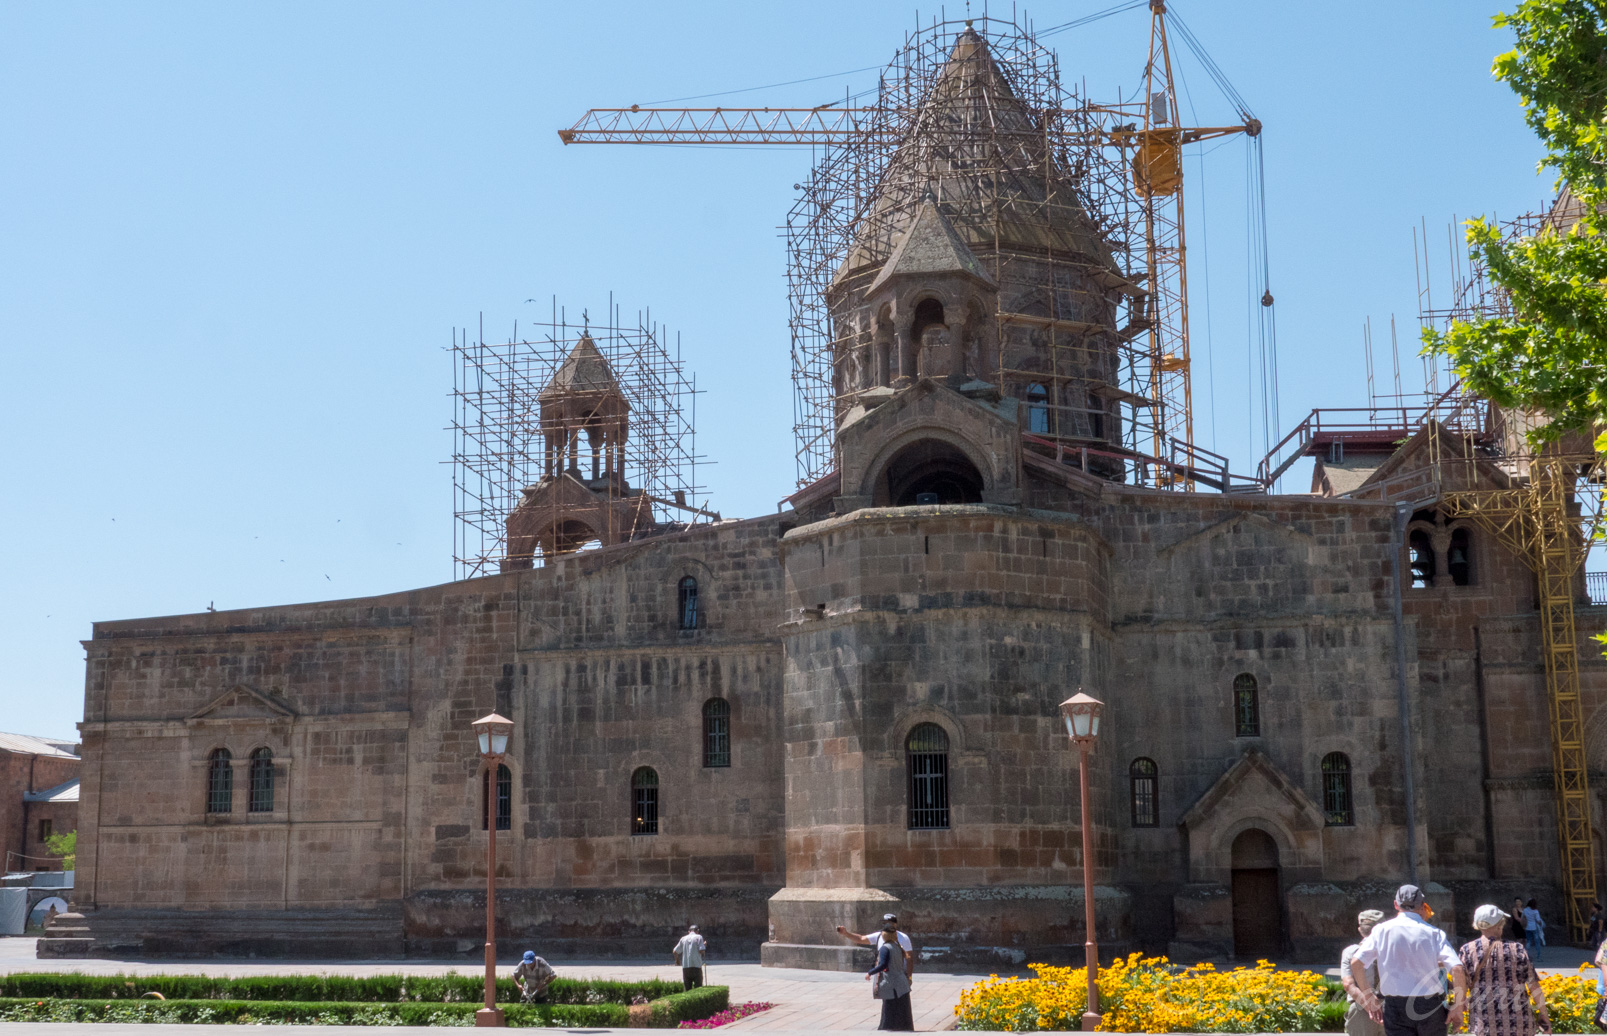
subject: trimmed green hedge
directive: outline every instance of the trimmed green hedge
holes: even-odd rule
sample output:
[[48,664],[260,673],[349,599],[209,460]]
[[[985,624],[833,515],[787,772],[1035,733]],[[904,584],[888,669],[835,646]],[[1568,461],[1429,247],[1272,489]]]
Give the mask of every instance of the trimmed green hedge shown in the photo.
[[[214,1000],[129,1000],[83,999],[69,1000],[0,998],[0,1022],[72,1022],[373,1025],[407,1025],[472,1026],[480,1004],[411,1002],[389,1003]],[[621,1004],[524,1006],[502,1003],[509,1026],[624,1027],[629,1024],[629,1006]]]
[[704,1019],[729,1007],[729,986],[706,986],[652,1000],[650,1004],[650,1026],[656,1028],[674,1028],[682,1021]]
[[[450,972],[442,976],[385,975],[361,978],[335,975],[267,976],[232,978],[191,975],[88,975],[61,973],[26,973],[0,975],[0,998],[43,998],[97,1000],[132,1000],[154,990],[169,1000],[202,1000],[365,1003],[478,1003],[483,1000],[484,976]],[[653,1001],[681,992],[680,983],[666,981],[622,982],[557,978],[548,989],[547,1000],[554,1005],[598,1005]],[[511,979],[498,979],[497,998],[500,1003],[519,1003],[519,994]]]

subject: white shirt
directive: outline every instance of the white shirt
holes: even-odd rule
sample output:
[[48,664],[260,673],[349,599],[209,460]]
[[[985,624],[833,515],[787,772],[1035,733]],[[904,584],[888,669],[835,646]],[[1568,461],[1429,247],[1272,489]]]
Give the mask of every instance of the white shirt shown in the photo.
[[1445,933],[1414,912],[1404,912],[1377,925],[1360,944],[1353,959],[1361,962],[1364,968],[1377,963],[1379,978],[1378,994],[1385,996],[1442,996],[1444,991],[1441,968],[1449,971],[1462,965]]
[[[880,931],[873,933],[868,933],[863,937],[871,942],[871,948],[878,952],[884,939],[884,933]],[[897,935],[899,945],[906,953],[913,952],[912,942],[906,933],[899,931]]]
[[701,934],[689,933],[680,939],[675,948],[674,955],[678,958],[683,969],[693,969],[702,967],[704,963],[703,956],[707,944]]

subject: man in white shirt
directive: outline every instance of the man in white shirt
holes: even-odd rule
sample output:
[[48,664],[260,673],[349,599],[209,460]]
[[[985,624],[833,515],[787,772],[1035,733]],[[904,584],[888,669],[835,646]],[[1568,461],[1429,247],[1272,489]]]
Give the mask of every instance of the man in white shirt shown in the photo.
[[683,974],[683,989],[688,990],[702,986],[702,981],[706,943],[700,933],[697,924],[689,925],[688,933],[679,940],[672,952],[673,957],[681,967]]
[[[1444,932],[1427,921],[1425,896],[1417,886],[1401,885],[1395,896],[1396,917],[1376,925],[1359,946],[1350,963],[1351,978],[1370,1017],[1383,1025],[1386,1036],[1446,1036],[1447,1029],[1460,1030],[1466,1005],[1467,974]],[[1444,1005],[1444,983],[1442,972],[1451,974],[1454,986],[1453,1002],[1448,1015]],[[1375,991],[1367,973],[1370,966],[1377,963],[1378,987]]]
[[[895,928],[899,946],[906,952],[906,974],[913,982],[914,958],[912,943],[908,935],[901,930],[896,930],[898,920],[896,914],[884,914],[883,921],[884,925],[892,923]],[[886,937],[883,931],[862,935],[848,932],[844,927],[839,925],[836,929],[837,934],[859,945],[867,946],[875,952],[879,952],[882,940]]]

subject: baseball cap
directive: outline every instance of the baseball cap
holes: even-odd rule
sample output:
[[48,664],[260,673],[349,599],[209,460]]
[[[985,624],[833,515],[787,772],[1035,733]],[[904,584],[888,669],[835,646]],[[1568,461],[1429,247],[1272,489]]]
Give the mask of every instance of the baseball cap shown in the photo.
[[1384,919],[1385,915],[1383,911],[1375,909],[1368,909],[1360,912],[1357,917],[1358,928],[1370,929]]
[[1475,909],[1473,920],[1474,927],[1481,930],[1495,927],[1501,924],[1503,919],[1511,916],[1492,904],[1484,904]]
[[896,914],[890,913],[884,914],[882,919],[884,923],[897,923],[898,919]]
[[533,963],[536,956],[533,951],[526,950],[523,955],[523,962],[528,963]]
[[1394,901],[1399,907],[1407,909],[1415,909],[1422,906],[1425,901],[1424,895],[1420,888],[1412,884],[1405,884],[1400,886],[1395,894]]

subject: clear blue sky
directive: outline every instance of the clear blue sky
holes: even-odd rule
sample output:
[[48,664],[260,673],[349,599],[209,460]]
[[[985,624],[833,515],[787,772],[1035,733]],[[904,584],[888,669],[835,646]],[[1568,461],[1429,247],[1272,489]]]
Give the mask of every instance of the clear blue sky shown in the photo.
[[[881,64],[916,23],[911,5],[820,0],[810,4],[0,3],[0,573],[0,729],[69,738],[81,714],[84,640],[91,621],[352,597],[439,583],[451,579],[450,332],[484,315],[489,333],[539,316],[554,293],[573,310],[602,308],[609,292],[677,328],[701,389],[698,438],[713,505],[729,516],[769,512],[794,483],[783,246],[776,231],[809,164],[807,151],[561,146],[555,132],[588,109],[737,89]],[[1495,7],[1463,0],[1321,4],[1266,0],[1178,0],[1175,6],[1266,125],[1266,167],[1285,426],[1313,406],[1364,402],[1360,323],[1416,314],[1411,228],[1425,218],[1442,268],[1451,216],[1532,209],[1549,193],[1514,98],[1487,70],[1509,38],[1488,26]],[[1235,142],[1188,164],[1198,437],[1249,469],[1259,457],[1247,410],[1244,149]],[[1148,22],[1140,10],[1052,37],[1066,74],[1105,97],[1139,82]],[[875,83],[863,73],[700,103],[814,104]],[[1181,68],[1197,118],[1211,124],[1232,116],[1197,64],[1184,58]],[[1054,0],[1030,10],[1040,29],[1110,6],[1113,0]],[[1422,384],[1408,351],[1407,385]]]

